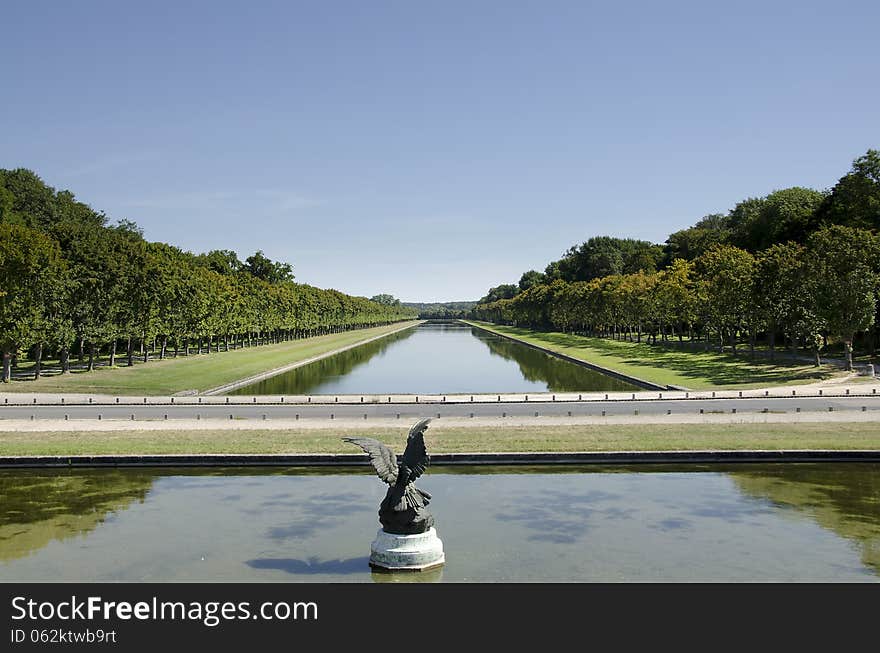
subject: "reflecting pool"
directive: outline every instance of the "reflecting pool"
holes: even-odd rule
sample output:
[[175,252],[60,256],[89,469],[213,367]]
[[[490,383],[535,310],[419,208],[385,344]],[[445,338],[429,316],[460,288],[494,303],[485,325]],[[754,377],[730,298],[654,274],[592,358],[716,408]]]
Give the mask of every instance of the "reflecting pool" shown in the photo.
[[516,342],[458,322],[427,322],[417,327],[403,331],[236,390],[228,394],[269,395],[409,393],[414,394],[468,393],[614,391],[634,390],[634,386]]
[[441,570],[422,574],[372,573],[367,564],[370,543],[378,527],[376,511],[385,489],[369,468],[309,469],[0,470],[0,581],[325,581],[329,582],[664,581],[877,581],[880,575],[880,464],[753,464],[722,467],[511,467],[490,469],[435,467],[418,484],[433,495],[432,508],[448,560]]

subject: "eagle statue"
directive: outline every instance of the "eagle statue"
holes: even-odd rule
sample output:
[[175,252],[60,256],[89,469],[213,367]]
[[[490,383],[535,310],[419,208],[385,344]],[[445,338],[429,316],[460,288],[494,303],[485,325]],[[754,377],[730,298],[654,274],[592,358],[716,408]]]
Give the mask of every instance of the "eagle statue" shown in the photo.
[[360,437],[344,437],[344,441],[357,445],[368,454],[371,463],[380,479],[390,486],[379,508],[379,519],[385,532],[394,534],[405,535],[424,533],[434,526],[434,517],[425,509],[431,500],[431,495],[415,487],[414,483],[426,470],[429,460],[424,440],[424,433],[431,419],[423,419],[415,424],[409,431],[405,450],[399,462],[393,451],[383,443],[372,438]]

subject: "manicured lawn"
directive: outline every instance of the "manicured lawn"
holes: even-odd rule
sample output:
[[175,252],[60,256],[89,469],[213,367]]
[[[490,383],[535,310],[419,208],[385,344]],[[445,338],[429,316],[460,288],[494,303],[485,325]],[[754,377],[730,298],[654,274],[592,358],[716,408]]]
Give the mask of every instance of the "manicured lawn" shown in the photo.
[[513,337],[533,344],[660,385],[673,385],[695,390],[730,387],[745,389],[795,383],[808,383],[843,375],[839,368],[828,365],[818,368],[809,363],[783,360],[749,359],[747,349],[737,356],[712,352],[682,351],[646,344],[587,337],[557,332],[539,332],[526,329],[475,322],[488,330]]
[[[470,452],[634,451],[759,449],[764,450],[793,449],[880,449],[880,430],[876,423],[830,423],[760,424],[577,425],[445,427],[433,424],[425,436],[429,451],[435,453]],[[366,427],[259,430],[226,430],[46,432],[0,432],[0,455],[163,454],[237,453],[359,453],[358,447],[340,441],[344,435],[364,435],[385,441],[401,454],[407,433],[407,425],[399,427]]]
[[202,355],[152,361],[130,367],[98,368],[92,372],[78,372],[42,378],[38,381],[20,380],[0,385],[0,392],[45,392],[88,393],[118,395],[168,395],[189,390],[203,391],[266,371],[315,356],[399,329],[405,324],[399,323],[393,325],[357,330],[277,344]]

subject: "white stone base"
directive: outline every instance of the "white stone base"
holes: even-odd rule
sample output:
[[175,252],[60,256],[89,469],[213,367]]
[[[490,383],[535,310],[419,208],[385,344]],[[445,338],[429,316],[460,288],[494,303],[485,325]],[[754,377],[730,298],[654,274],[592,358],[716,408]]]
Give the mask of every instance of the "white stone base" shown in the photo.
[[381,528],[371,546],[370,567],[392,571],[422,571],[440,566],[445,563],[445,556],[442,545],[442,541],[438,538],[436,531],[433,527],[424,533],[409,535],[401,535],[386,533]]

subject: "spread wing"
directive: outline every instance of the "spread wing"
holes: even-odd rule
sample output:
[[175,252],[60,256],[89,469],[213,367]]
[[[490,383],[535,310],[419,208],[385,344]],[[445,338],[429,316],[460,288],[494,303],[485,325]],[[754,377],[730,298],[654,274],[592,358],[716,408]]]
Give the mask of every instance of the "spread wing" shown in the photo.
[[419,421],[413,426],[410,431],[408,436],[406,448],[401,461],[411,470],[410,481],[413,481],[423,474],[428,465],[429,459],[424,441],[424,433],[428,426],[430,418]]
[[392,485],[396,484],[398,468],[396,457],[392,450],[382,442],[371,438],[361,437],[355,437],[349,438],[347,437],[342,440],[355,444],[364,450],[369,456],[371,462],[377,474],[381,480]]

